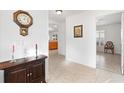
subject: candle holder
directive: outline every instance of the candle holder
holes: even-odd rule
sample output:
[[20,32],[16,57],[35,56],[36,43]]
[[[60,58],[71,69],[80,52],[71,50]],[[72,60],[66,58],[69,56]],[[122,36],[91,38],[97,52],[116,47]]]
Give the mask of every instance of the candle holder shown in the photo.
[[12,58],[10,62],[12,63],[17,61],[15,59],[14,57],[14,53],[12,53]]
[[37,54],[38,50],[37,52],[38,48],[36,43],[35,49],[36,47],[36,59],[38,56],[38,52]]
[[38,58],[37,51],[36,52],[36,58]]

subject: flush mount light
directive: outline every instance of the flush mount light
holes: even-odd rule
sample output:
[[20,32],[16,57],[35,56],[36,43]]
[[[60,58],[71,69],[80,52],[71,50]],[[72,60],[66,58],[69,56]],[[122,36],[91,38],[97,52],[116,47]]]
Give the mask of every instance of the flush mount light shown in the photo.
[[63,11],[61,10],[56,10],[56,14],[60,15],[60,13],[61,15]]

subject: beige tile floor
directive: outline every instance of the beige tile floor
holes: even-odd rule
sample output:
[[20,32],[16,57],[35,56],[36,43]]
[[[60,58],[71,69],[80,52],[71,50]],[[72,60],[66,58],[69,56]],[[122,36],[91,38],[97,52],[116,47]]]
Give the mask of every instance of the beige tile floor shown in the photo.
[[97,68],[109,71],[119,74],[121,74],[121,55],[117,54],[113,54],[115,55],[101,52],[97,52],[97,59],[96,57],[97,63],[96,61],[97,65],[96,63]]
[[49,76],[48,83],[108,83],[106,82],[113,83],[117,83],[115,82],[120,83],[118,82],[122,83],[123,82],[124,84],[124,76],[122,76],[122,75],[107,71],[99,69],[95,69],[79,64],[75,63],[65,60],[64,56],[58,55],[56,51],[50,51],[49,62]]

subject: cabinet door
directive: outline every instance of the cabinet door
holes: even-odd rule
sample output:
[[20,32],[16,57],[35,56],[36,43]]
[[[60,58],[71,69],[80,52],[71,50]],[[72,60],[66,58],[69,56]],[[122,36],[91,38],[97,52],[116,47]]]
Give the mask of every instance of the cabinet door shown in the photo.
[[30,70],[30,82],[33,83],[41,83],[43,76],[43,63],[36,63],[38,64],[33,64]]
[[8,71],[6,72],[5,81],[7,83],[26,83],[26,76],[27,78],[26,72],[26,68],[22,68],[12,71]]

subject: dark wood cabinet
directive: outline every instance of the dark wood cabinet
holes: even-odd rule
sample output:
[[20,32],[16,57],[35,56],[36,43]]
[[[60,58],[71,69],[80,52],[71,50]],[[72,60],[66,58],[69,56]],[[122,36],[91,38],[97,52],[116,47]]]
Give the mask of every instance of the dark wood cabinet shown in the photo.
[[5,80],[7,80],[4,82],[13,83],[19,83],[23,82],[26,83],[27,82],[26,75],[26,68],[22,68],[14,71],[8,71],[6,74]]
[[17,62],[12,63],[8,62],[10,63],[6,62],[4,64],[4,62],[0,64],[0,69],[1,67],[4,71],[4,78],[5,76],[4,82],[7,83],[37,83],[46,82],[45,79],[45,60],[46,56],[41,56],[38,58],[34,58],[36,57],[32,58],[34,57],[30,58],[20,59],[16,60]]

